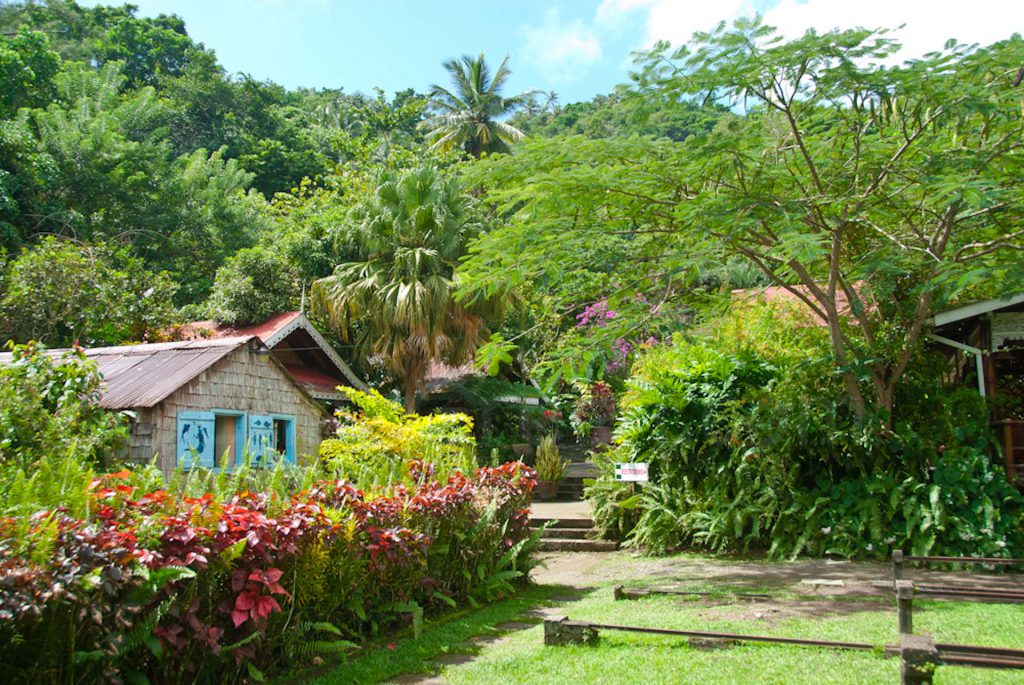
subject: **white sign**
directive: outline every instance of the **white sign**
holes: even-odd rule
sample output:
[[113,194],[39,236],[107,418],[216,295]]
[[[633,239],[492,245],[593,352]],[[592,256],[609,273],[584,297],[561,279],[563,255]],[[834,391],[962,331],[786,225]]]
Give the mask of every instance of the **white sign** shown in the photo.
[[620,463],[615,465],[615,480],[635,482],[646,482],[649,480],[648,473],[648,463]]
[[1024,313],[994,313],[991,322],[992,342],[992,349],[996,350],[1008,341],[1015,340],[1024,340]]

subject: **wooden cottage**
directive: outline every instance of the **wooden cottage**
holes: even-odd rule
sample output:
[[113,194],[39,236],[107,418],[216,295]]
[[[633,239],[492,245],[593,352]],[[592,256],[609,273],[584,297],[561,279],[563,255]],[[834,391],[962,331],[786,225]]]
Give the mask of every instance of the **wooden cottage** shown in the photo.
[[[144,464],[156,456],[159,468],[167,474],[180,465],[187,469],[197,464],[210,468],[219,467],[226,454],[229,467],[249,454],[256,465],[275,452],[293,463],[305,455],[315,455],[321,440],[321,426],[327,412],[293,377],[256,335],[87,349],[84,354],[96,363],[103,379],[99,406],[128,414],[131,423],[127,458]],[[0,363],[11,356],[0,354]]]
[[929,337],[939,348],[945,350],[950,361],[950,380],[976,386],[980,394],[990,400],[993,424],[1000,438],[1008,477],[1019,487],[1024,486],[1024,293],[969,304],[937,314],[933,318],[933,329]]

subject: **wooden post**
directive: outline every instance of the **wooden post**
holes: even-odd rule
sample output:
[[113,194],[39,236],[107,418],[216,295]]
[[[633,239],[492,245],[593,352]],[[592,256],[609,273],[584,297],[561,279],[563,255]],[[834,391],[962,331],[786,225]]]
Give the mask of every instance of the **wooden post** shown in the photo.
[[633,588],[627,588],[620,585],[614,587],[614,600],[637,600],[643,598],[649,597],[652,593],[646,590]]
[[931,637],[902,634],[900,643],[901,667],[901,685],[932,685],[934,672],[939,662],[938,652]]
[[911,635],[913,632],[912,607],[914,592],[912,581],[900,580],[895,581],[898,613],[899,630],[901,635]]
[[904,553],[900,550],[895,550],[892,554],[892,567],[894,584],[898,581],[902,580],[903,573]]
[[549,619],[544,621],[544,644],[548,646],[554,646],[572,644],[583,644],[588,645],[597,643],[598,633],[596,629],[584,624],[571,621],[566,616],[558,619]]

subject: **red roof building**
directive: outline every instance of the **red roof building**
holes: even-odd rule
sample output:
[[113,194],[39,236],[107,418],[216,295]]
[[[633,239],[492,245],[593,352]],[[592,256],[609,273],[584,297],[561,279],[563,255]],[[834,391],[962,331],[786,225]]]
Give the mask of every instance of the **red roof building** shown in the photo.
[[192,322],[182,327],[177,336],[183,339],[210,339],[249,336],[258,337],[271,351],[273,358],[280,363],[303,389],[316,399],[332,402],[342,401],[346,397],[337,390],[337,386],[348,386],[366,391],[367,386],[338,354],[303,313],[293,311],[279,314],[262,323],[241,327],[222,325],[210,320]]

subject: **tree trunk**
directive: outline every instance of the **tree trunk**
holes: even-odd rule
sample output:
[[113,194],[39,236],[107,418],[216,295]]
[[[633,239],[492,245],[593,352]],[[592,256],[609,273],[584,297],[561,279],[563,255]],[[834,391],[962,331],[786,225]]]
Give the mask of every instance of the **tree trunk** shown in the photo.
[[408,378],[405,383],[404,395],[405,413],[415,413],[416,409],[416,394],[417,384],[414,378]]
[[843,375],[844,384],[853,410],[858,422],[863,423],[867,416],[867,404],[855,372],[849,369],[850,360],[841,331],[840,315],[834,299],[834,300],[821,303],[826,313],[833,355],[836,362],[845,368]]

